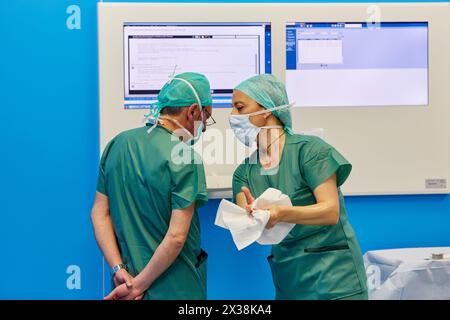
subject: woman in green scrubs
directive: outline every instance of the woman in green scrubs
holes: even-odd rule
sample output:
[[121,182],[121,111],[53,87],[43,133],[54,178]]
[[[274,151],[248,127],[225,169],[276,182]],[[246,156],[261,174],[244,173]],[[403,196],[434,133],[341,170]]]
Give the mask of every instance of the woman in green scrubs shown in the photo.
[[275,188],[290,196],[293,207],[273,206],[267,208],[271,215],[266,228],[272,228],[278,221],[297,224],[282,242],[272,247],[272,254],[267,258],[271,268],[277,299],[367,299],[366,276],[361,252],[354,232],[348,220],[340,187],[347,179],[351,170],[351,165],[338,151],[318,137],[295,134],[292,130],[290,107],[284,85],[272,75],[259,75],[243,82],[235,88],[233,96],[233,108],[230,118],[230,124],[237,138],[248,146],[256,145],[258,149],[235,170],[233,177],[233,200],[251,213],[251,203],[268,188]]

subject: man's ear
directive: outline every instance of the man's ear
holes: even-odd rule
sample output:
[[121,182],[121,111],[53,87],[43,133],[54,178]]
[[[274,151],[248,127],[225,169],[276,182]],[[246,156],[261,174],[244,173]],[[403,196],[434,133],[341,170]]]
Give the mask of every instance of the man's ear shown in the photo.
[[193,103],[188,109],[187,107],[190,120],[193,119],[195,119],[194,120],[198,118],[200,111],[197,103]]
[[184,106],[183,110],[180,115],[183,121],[185,120],[190,121],[188,120],[192,117],[191,112],[192,114],[191,107],[189,106],[185,107]]

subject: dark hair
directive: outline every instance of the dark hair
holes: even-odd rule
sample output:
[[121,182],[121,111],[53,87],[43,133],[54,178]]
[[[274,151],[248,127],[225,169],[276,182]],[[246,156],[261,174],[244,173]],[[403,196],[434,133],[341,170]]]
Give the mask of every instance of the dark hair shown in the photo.
[[187,107],[164,107],[161,111],[160,113],[163,114],[171,115],[172,116],[176,116],[180,115],[183,109]]

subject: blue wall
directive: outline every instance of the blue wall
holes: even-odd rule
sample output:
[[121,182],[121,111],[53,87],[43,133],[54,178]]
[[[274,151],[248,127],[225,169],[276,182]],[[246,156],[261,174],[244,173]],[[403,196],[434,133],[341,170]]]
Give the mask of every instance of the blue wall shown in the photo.
[[[102,299],[103,286],[108,287],[108,275],[102,276],[102,257],[96,245],[90,222],[90,211],[94,196],[99,152],[96,0],[1,0],[0,5],[0,34],[2,41],[0,56],[1,121],[0,132],[2,154],[0,158],[0,241],[4,248],[0,260],[6,274],[0,282],[0,299],[18,298],[31,299]],[[417,196],[350,197],[346,199],[350,219],[358,235],[363,251],[385,248],[450,245],[450,196],[442,195]],[[209,298],[271,299],[274,295],[268,266],[265,259],[270,248],[254,245],[242,252],[237,252],[228,233],[212,225],[218,201],[212,201],[200,211],[204,246],[210,255],[208,276]],[[65,11],[72,3],[81,7],[81,29],[69,30],[65,24],[69,15]],[[66,272],[69,266],[80,267],[80,282],[72,281],[78,273]],[[67,286],[67,279],[72,283],[81,283],[81,288]]]

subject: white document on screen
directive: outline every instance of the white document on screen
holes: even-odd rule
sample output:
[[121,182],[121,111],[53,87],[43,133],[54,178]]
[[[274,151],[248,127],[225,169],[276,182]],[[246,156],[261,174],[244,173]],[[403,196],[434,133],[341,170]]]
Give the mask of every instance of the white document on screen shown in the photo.
[[230,231],[234,242],[238,249],[241,250],[256,241],[260,244],[267,245],[278,244],[286,237],[295,225],[295,224],[280,222],[270,229],[265,228],[270,217],[270,211],[260,209],[265,208],[270,205],[278,205],[293,206],[288,196],[284,194],[279,190],[273,188],[269,188],[255,200],[252,206],[253,210],[252,214],[248,214],[244,209],[227,200],[223,199],[220,204],[216,215],[215,224]]

